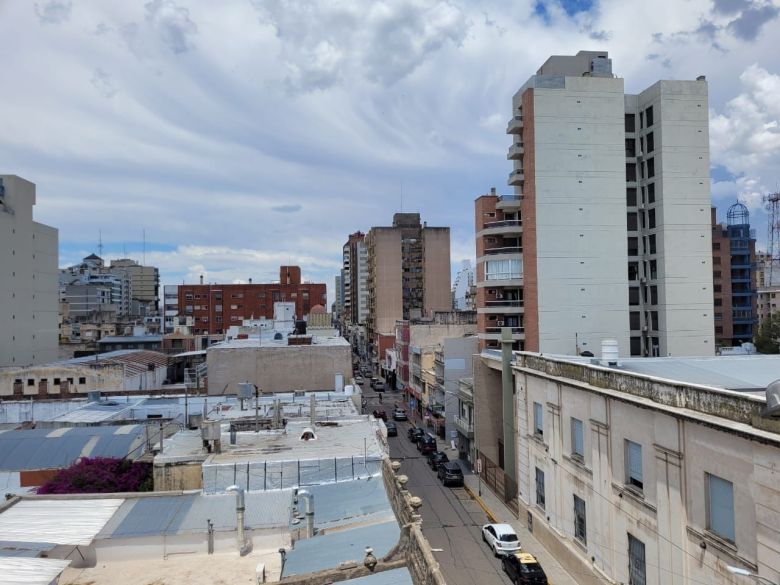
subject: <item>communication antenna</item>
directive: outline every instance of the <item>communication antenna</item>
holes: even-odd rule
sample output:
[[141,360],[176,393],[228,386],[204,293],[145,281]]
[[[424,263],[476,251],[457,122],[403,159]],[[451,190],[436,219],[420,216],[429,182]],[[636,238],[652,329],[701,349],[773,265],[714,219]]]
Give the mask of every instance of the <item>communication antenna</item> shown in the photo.
[[776,266],[780,260],[780,192],[764,195],[763,199],[766,205],[766,209],[768,217],[767,252],[769,261],[768,272],[768,278],[767,285],[774,285],[774,271]]
[[142,255],[143,253],[143,265],[146,266],[145,254],[146,248],[146,244],[145,229],[143,229],[142,232],[142,236],[143,246],[142,251],[143,249]]
[[103,255],[102,232],[103,231],[99,229],[99,237],[98,250],[98,254],[102,259]]

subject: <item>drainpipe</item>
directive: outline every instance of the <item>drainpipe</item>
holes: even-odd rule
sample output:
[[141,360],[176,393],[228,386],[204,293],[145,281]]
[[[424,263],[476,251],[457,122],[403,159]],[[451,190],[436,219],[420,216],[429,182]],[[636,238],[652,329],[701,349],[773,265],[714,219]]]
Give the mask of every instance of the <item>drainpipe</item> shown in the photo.
[[298,490],[298,497],[304,497],[306,501],[306,509],[305,513],[306,523],[306,530],[307,538],[311,538],[315,535],[314,526],[314,517],[313,494],[312,494],[306,490]]
[[514,416],[514,384],[511,365],[512,355],[512,339],[511,328],[503,326],[501,330],[502,374],[503,436],[504,448],[504,472],[513,480],[517,481],[515,446],[516,438]]
[[248,554],[250,547],[245,538],[244,520],[245,506],[245,500],[244,489],[237,485],[232,485],[225,489],[228,492],[236,492],[236,498],[237,530],[237,543],[240,555],[241,556]]

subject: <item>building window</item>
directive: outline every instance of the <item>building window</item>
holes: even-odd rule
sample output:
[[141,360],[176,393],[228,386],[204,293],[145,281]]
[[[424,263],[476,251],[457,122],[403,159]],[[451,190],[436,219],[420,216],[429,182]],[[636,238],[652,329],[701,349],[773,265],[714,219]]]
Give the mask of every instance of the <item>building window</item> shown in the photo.
[[543,412],[541,403],[533,402],[534,414],[534,435],[539,438],[543,438]]
[[638,256],[638,248],[639,246],[637,237],[628,237],[628,256]]
[[56,378],[56,376],[53,381],[53,384],[59,386],[61,382],[60,378]]
[[78,383],[81,385],[86,384],[86,377],[79,377],[79,379]]
[[646,585],[645,549],[645,544],[635,538],[630,534],[628,534],[629,562],[629,585]]
[[654,332],[659,330],[658,321],[659,321],[658,316],[658,311],[651,311],[650,316],[651,314],[651,328]]
[[655,183],[651,183],[647,185],[648,204],[649,203],[650,204],[655,203]]
[[646,136],[647,153],[653,152],[654,150],[654,136],[653,132],[649,132]]
[[637,190],[634,186],[626,189],[626,198],[627,206],[632,207],[637,205]]
[[485,263],[485,276],[486,280],[498,280],[517,279],[522,278],[522,267],[520,259],[509,259],[505,260],[490,260]]
[[657,279],[657,261],[655,260],[651,260],[650,263],[650,279]]
[[221,312],[223,311],[223,307],[221,304],[217,304],[216,306],[215,304],[215,311],[217,312]]
[[647,172],[646,176],[649,178],[653,178],[655,176],[654,159],[655,158],[651,158],[647,160]]
[[650,127],[653,126],[654,122],[653,110],[653,106],[649,106],[645,111],[645,117],[646,127]]
[[725,539],[735,543],[735,520],[732,482],[723,479],[712,474],[706,473],[707,529]]
[[648,229],[652,229],[656,227],[656,212],[655,208],[653,208],[648,211]]
[[634,281],[638,280],[639,276],[639,262],[628,262],[628,281]]
[[625,132],[635,132],[635,114],[625,114]]
[[631,356],[642,356],[641,349],[641,337],[630,337],[630,352]]
[[629,306],[636,306],[640,304],[639,293],[639,287],[629,287],[628,291],[629,293]]
[[637,231],[637,212],[627,212],[627,227],[628,231]]
[[538,468],[535,468],[536,478],[535,482],[536,488],[536,503],[540,508],[545,509],[545,489],[544,472]]
[[583,544],[587,544],[586,533],[586,514],[585,501],[576,495],[573,496],[574,504],[574,537]]
[[625,457],[626,479],[626,484],[643,491],[642,458],[642,449],[640,444],[625,439]]
[[584,461],[584,448],[583,425],[582,421],[575,418],[571,418],[572,457],[581,461]]
[[636,182],[636,165],[632,163],[626,163],[626,182]]
[[654,305],[658,304],[658,287],[655,285],[650,287],[650,302],[653,306]]
[[34,379],[27,379],[27,386],[34,386],[35,384]]

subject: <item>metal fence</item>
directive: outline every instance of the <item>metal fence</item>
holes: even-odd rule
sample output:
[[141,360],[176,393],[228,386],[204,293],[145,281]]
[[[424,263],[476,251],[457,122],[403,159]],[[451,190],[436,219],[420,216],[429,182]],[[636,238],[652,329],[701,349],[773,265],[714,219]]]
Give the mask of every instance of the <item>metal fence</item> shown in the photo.
[[519,515],[518,488],[516,481],[506,474],[502,468],[487,457],[483,453],[478,451],[477,456],[481,464],[481,481],[499,497],[516,516]]
[[248,490],[257,490],[266,491],[333,483],[377,476],[381,473],[382,458],[377,456],[369,457],[356,456],[352,457],[304,460],[238,462],[229,464],[203,465],[203,493],[218,493],[224,491],[229,485],[239,485]]

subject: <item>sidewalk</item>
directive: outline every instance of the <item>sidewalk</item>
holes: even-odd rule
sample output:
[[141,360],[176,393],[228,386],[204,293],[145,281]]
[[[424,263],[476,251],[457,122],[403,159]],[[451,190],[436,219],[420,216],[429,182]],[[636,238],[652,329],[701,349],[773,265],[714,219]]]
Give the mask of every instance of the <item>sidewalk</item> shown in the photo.
[[[479,495],[479,480],[477,476],[464,468],[464,479],[465,487],[471,496],[485,511],[491,523],[508,523],[513,527],[520,541],[523,550],[534,555],[544,569],[550,585],[579,585],[578,581],[564,569],[554,556],[537,540],[497,496],[486,486],[482,484],[481,495]],[[451,459],[457,459],[457,452],[442,440],[437,439],[439,449],[447,453]]]

